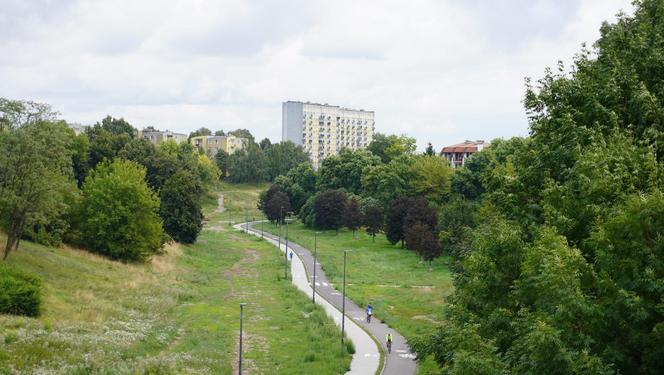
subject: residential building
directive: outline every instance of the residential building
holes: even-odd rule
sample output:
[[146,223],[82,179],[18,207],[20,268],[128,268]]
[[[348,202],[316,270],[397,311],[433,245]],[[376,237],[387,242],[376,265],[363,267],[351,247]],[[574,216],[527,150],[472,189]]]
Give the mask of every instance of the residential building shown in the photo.
[[176,133],[168,130],[164,131],[152,130],[143,130],[138,132],[138,138],[146,139],[155,145],[159,144],[166,141],[171,140],[175,141],[175,143],[179,144],[187,141],[188,136],[186,134]]
[[369,145],[372,140],[375,129],[374,111],[358,110],[324,104],[293,101],[287,101],[282,104],[282,139],[303,146],[304,150],[308,152],[314,168],[318,168],[323,159],[329,156],[338,154],[341,149],[345,148],[353,150],[362,149]]
[[463,166],[467,158],[474,153],[480,151],[489,145],[489,143],[482,140],[473,141],[467,140],[465,142],[449,146],[443,147],[439,155],[450,161],[450,165],[454,168],[459,165]]
[[249,139],[230,135],[225,136],[198,136],[190,138],[190,143],[199,150],[203,150],[208,156],[214,157],[219,150],[224,150],[227,154],[232,154],[247,147],[249,143]]

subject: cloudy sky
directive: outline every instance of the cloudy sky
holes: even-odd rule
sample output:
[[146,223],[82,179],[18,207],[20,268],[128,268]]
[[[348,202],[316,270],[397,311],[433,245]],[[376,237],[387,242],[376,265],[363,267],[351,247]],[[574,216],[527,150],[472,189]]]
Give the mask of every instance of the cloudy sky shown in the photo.
[[249,128],[256,137],[280,141],[281,103],[286,100],[313,101],[376,111],[377,132],[414,135],[422,148],[429,140],[437,147],[467,139],[487,139],[527,134],[528,128],[522,105],[524,77],[541,78],[544,69],[560,60],[569,63],[582,43],[596,41],[602,20],[612,21],[619,10],[631,13],[630,0],[333,0],[244,0],[171,0],[140,1],[0,0],[0,96],[15,99],[28,99],[51,103],[67,121],[91,124],[108,115],[127,118],[138,129],[149,125],[184,132],[203,126],[215,129]]

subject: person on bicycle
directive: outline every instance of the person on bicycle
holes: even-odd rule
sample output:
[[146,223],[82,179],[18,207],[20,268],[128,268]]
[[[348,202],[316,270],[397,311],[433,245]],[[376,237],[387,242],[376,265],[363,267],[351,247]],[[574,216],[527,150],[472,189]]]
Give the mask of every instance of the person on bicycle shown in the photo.
[[366,309],[367,317],[367,322],[370,323],[373,312],[373,308],[370,302],[367,306],[367,311]]
[[391,348],[393,340],[391,333],[387,333],[386,338],[386,344],[388,351],[388,353],[391,353]]

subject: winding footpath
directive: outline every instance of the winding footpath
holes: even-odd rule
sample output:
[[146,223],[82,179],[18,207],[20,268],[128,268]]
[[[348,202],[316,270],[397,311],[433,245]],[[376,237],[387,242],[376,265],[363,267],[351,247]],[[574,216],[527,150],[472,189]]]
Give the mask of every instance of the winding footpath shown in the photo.
[[[351,370],[346,374],[371,375],[376,374],[381,367],[379,350],[377,346],[380,345],[385,358],[380,374],[387,375],[411,375],[416,374],[417,368],[414,355],[410,350],[404,337],[377,319],[367,324],[365,310],[346,297],[345,304],[346,317],[345,329],[348,336],[355,346],[356,352],[351,362]],[[282,238],[280,250],[285,251],[291,250],[296,255],[291,262],[291,272],[294,284],[308,295],[312,295],[313,256],[309,250],[298,244],[289,241],[287,250]],[[328,282],[320,263],[316,263],[316,302],[322,305],[337,324],[341,326],[341,312],[343,300],[341,293]],[[235,228],[263,238],[277,246],[279,241],[277,236],[255,229],[253,225],[260,222],[236,224]],[[388,332],[393,335],[392,353],[388,354],[385,345],[385,338]]]

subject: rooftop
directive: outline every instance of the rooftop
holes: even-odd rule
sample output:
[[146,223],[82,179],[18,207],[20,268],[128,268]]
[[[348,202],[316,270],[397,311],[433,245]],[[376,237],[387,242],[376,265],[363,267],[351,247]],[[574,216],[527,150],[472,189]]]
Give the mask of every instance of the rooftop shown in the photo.
[[337,108],[341,110],[357,111],[370,113],[374,113],[374,111],[370,111],[362,109],[356,109],[338,106],[336,105],[330,105],[326,103],[323,104],[319,103],[312,102],[306,101],[308,102],[296,101],[289,100],[284,103],[290,103],[307,104],[311,105],[324,106],[328,107]]
[[466,140],[465,142],[452,145],[448,146],[442,148],[441,153],[448,153],[471,152],[476,152],[489,144],[483,140],[479,140],[475,141]]

